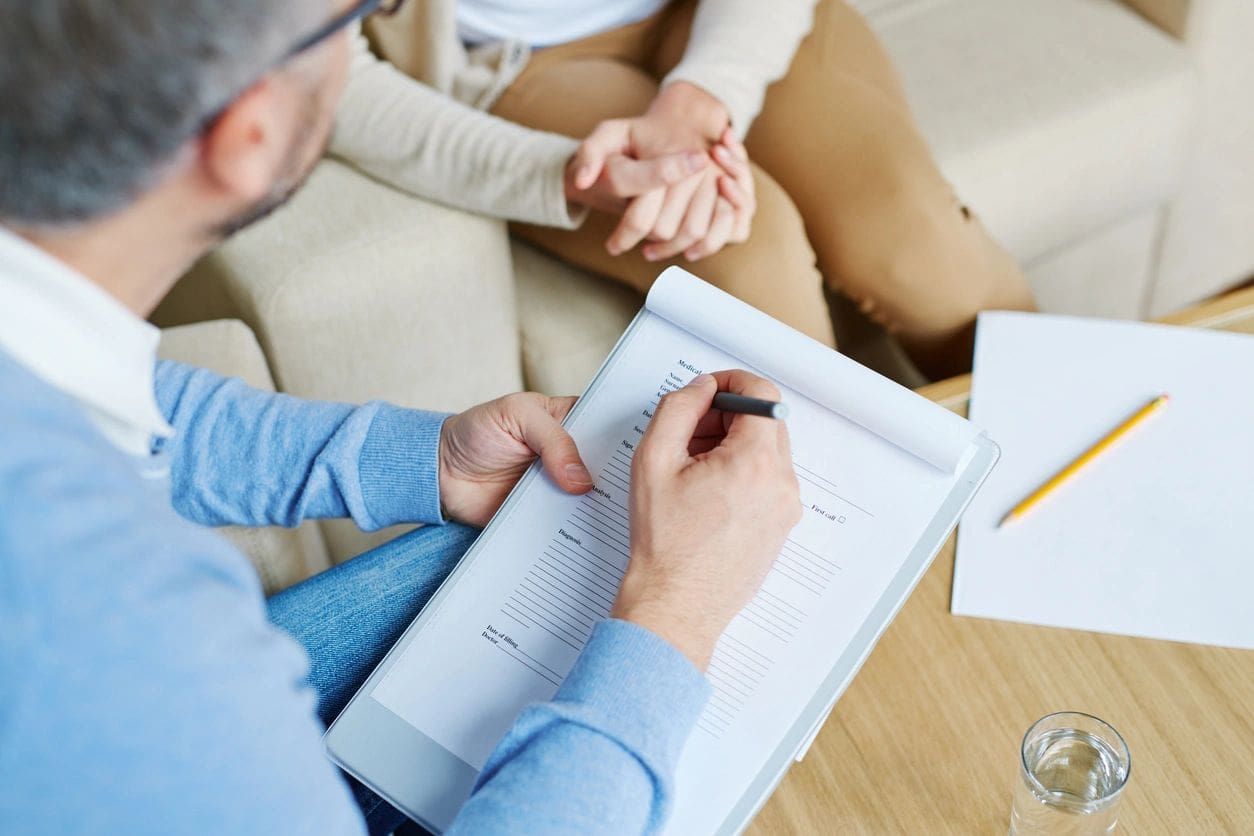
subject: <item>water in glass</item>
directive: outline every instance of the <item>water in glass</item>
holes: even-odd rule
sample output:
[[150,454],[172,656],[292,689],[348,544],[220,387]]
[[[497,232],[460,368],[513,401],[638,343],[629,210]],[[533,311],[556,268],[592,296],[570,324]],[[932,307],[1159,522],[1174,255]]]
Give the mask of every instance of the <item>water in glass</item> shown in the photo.
[[1023,745],[1020,779],[1017,783],[1009,831],[1012,836],[1092,836],[1111,833],[1116,827],[1119,795],[1127,777],[1126,749],[1121,753],[1107,740],[1085,730],[1074,728],[1051,728],[1035,734],[1030,732]]

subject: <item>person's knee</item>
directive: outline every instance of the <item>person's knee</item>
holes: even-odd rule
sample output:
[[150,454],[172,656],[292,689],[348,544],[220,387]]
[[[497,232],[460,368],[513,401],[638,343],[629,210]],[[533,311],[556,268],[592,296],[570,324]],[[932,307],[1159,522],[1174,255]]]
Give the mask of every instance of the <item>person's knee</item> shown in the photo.
[[[745,242],[729,246],[711,265],[717,276],[710,279],[723,289],[747,301],[764,297],[801,297],[809,300],[822,298],[822,281],[818,270],[815,252],[807,236],[803,219],[797,207],[778,183],[764,174],[755,171],[755,186],[757,193],[757,207],[749,237]],[[699,262],[694,269],[700,272]]]
[[744,243],[732,245],[707,262],[699,262],[690,269],[724,290],[825,345],[835,346],[835,336],[814,249],[809,241],[800,212],[780,186],[766,175],[756,177],[758,205],[749,237]]
[[834,224],[833,264],[826,266],[829,278],[836,288],[852,298],[869,316],[894,331],[918,334],[943,332],[962,327],[1001,296],[1008,296],[1004,286],[1022,282],[1012,261],[988,238],[975,215],[952,196],[911,180],[901,171],[882,178],[874,199],[848,207]]

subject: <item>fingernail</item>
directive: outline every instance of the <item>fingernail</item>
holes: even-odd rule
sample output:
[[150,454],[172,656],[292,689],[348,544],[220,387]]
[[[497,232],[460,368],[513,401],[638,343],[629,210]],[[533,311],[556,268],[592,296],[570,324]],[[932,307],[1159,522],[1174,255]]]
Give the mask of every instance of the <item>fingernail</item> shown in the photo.
[[704,373],[692,379],[688,385],[698,387],[707,385],[716,381],[712,374]]
[[700,170],[705,166],[707,157],[706,154],[698,152],[689,152],[686,156],[686,162],[688,167],[691,172],[695,172]]
[[725,146],[721,145],[714,146],[713,152],[720,160],[731,160],[731,153]]
[[590,473],[582,464],[577,463],[573,463],[566,466],[565,471],[566,476],[569,481],[576,484],[592,484],[592,479]]
[[576,175],[576,180],[577,184],[582,184],[586,182],[591,173],[591,168],[587,166],[583,166],[578,169]]
[[687,260],[691,262],[696,260],[698,256],[697,250],[687,250],[684,255]]
[[646,261],[653,262],[658,260],[658,255],[650,250],[644,250],[643,255]]

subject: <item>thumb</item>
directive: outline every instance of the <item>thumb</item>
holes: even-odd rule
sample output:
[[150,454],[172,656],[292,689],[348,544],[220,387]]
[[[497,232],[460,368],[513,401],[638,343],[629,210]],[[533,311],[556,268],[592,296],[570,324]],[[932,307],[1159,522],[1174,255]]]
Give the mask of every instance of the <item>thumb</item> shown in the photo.
[[674,154],[643,160],[620,155],[613,156],[606,164],[605,170],[606,178],[615,197],[630,198],[674,184],[703,169],[709,161],[709,156],[703,153],[692,152]]
[[687,386],[665,395],[655,410],[653,418],[641,442],[640,452],[643,463],[664,463],[675,466],[687,461],[689,445],[701,420],[709,411],[718,388],[717,380],[711,375],[703,374],[693,379]]
[[528,399],[528,406],[516,416],[523,440],[531,450],[538,454],[546,472],[567,493],[585,493],[593,487],[593,480],[579,453],[574,440],[554,416],[542,403],[543,398]]
[[600,177],[608,159],[614,155],[627,153],[630,145],[630,130],[627,120],[613,119],[600,122],[581,143],[575,153],[572,164],[574,172],[574,185],[581,190],[586,190],[592,187]]

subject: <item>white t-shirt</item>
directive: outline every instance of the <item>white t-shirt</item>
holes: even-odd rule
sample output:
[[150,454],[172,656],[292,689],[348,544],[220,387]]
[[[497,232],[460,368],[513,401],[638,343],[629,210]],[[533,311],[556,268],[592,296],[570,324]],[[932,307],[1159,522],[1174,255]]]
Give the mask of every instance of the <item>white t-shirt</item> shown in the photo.
[[466,44],[475,45],[512,39],[521,41],[537,48],[566,43],[643,20],[667,5],[670,0],[457,0],[457,19],[459,36]]

